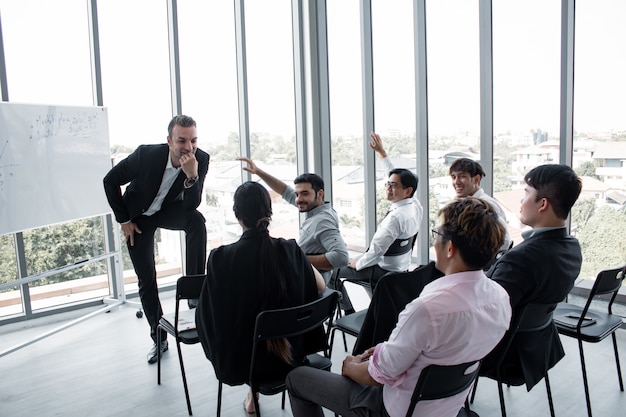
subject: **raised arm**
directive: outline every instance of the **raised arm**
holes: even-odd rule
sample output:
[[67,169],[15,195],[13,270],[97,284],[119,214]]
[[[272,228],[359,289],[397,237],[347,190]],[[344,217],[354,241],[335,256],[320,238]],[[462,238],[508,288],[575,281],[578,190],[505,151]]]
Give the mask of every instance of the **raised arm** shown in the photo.
[[377,153],[378,153],[381,158],[386,158],[387,154],[383,146],[382,140],[380,136],[374,132],[370,132],[370,139],[371,139],[368,143],[370,147],[371,148]]
[[248,166],[242,165],[242,169],[247,172],[257,175],[273,190],[277,193],[282,196],[287,187],[287,184],[257,167],[255,163],[249,158],[243,157],[238,157],[237,160],[244,162],[248,164]]

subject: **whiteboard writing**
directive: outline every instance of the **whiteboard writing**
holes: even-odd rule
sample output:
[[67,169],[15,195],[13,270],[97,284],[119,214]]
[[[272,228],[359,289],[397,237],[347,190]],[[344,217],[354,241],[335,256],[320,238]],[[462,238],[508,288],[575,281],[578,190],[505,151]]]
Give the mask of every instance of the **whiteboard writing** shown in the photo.
[[103,107],[80,107],[22,104],[2,102],[0,106],[0,235],[103,214],[111,212],[103,191],[102,180],[111,166],[108,133],[107,109]]

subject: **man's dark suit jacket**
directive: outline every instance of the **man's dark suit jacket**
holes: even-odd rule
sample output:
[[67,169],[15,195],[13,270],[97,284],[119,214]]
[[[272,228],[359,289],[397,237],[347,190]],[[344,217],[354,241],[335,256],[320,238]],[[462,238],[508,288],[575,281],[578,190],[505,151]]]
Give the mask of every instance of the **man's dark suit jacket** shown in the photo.
[[[263,310],[263,287],[259,277],[259,250],[263,236],[257,230],[249,230],[244,232],[239,241],[211,250],[207,265],[207,275],[196,310],[196,324],[200,340],[207,357],[212,363],[217,377],[220,381],[229,385],[239,385],[249,381],[250,365],[256,316]],[[294,240],[273,239],[276,256],[280,256],[279,264],[284,270],[286,275],[284,307],[293,307],[313,301],[318,298],[318,291],[310,262]],[[300,337],[290,339],[295,367],[302,363],[305,355],[323,350],[326,346],[325,330],[321,327]],[[261,374],[267,377],[284,378],[293,367],[287,364],[265,348],[260,353]]]
[[[105,177],[103,182],[107,198],[118,223],[124,223],[136,218],[148,210],[159,190],[169,155],[169,144],[157,144],[155,145],[141,145],[126,158],[113,167]],[[209,167],[209,154],[197,148],[195,155],[198,162],[198,181],[190,188],[184,189],[185,174],[181,169],[162,205],[164,207],[177,201],[181,201],[184,208],[191,210],[195,209],[200,205],[203,185]],[[122,197],[120,186],[129,183]]]
[[435,268],[435,262],[428,263],[408,272],[390,272],[386,274],[378,281],[362,326],[353,349],[353,355],[361,354],[367,349],[387,340],[398,322],[398,316],[405,308],[407,304],[419,296],[425,286],[436,279],[441,278],[444,274]]
[[[505,288],[509,295],[514,317],[526,304],[533,303],[548,304],[562,302],[572,288],[581,268],[582,258],[580,246],[576,239],[568,235],[565,227],[538,233],[505,253],[486,274]],[[512,384],[519,385],[524,380],[529,391],[544,376],[544,372],[556,364],[565,354],[555,326],[553,324],[540,332],[518,334],[512,344],[503,366],[505,383],[509,378]],[[501,347],[507,336],[505,335],[500,345],[485,358],[481,366],[481,374],[493,377],[494,367]]]

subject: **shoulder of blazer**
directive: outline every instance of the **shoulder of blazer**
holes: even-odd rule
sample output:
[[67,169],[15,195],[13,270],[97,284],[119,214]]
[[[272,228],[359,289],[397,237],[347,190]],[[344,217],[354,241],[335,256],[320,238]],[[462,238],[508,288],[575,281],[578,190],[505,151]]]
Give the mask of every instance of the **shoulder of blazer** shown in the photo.
[[210,159],[210,155],[206,152],[199,148],[197,148],[196,153],[196,158],[197,158],[199,162],[204,162],[206,159],[207,163]]

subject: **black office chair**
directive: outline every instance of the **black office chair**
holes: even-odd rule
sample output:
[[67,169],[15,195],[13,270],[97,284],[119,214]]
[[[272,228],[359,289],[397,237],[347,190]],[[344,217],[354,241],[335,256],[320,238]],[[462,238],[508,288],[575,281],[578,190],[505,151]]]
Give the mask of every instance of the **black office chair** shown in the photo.
[[[334,289],[342,292],[343,296],[349,299],[348,293],[345,289],[345,283],[348,282],[353,284],[362,286],[371,298],[376,285],[373,281],[373,269],[367,280],[355,280],[341,276],[341,268],[336,268],[329,282],[329,286]],[[418,233],[417,233],[411,237],[403,239],[396,239],[383,255],[385,256],[400,256],[412,251],[414,247]]]
[[[621,316],[612,314],[612,306],[625,277],[626,266],[621,267],[602,271],[598,274],[584,307],[564,302],[558,304],[554,314],[554,320],[559,334],[575,338],[578,342],[588,415],[591,417],[592,414],[586,368],[583,350],[583,342],[597,343],[605,339],[608,335],[612,335],[616,366],[620,390],[624,391],[623,381],[621,371],[616,337],[615,332],[623,323]],[[611,294],[606,313],[589,308],[597,295]]]
[[345,335],[348,334],[355,337],[358,337],[360,331],[367,313],[367,309],[363,309],[351,314],[339,317],[332,323],[330,337],[330,353],[332,357],[332,347],[333,349],[335,331],[340,330],[342,333],[345,351],[347,352],[347,343]]
[[[327,341],[334,314],[337,307],[337,292],[332,291],[312,302],[296,307],[263,311],[257,315],[254,332],[253,347],[250,368],[250,375],[248,383],[251,389],[257,417],[261,416],[257,394],[270,395],[282,393],[282,409],[285,409],[286,373],[282,378],[269,380],[256,371],[257,361],[257,352],[268,340],[289,338],[305,334],[329,322],[329,327],[325,332]],[[327,342],[326,347],[323,351],[323,355],[315,353],[307,356],[307,361],[304,365],[330,371],[332,364],[330,358]],[[221,415],[222,382],[218,382],[218,392],[217,417]]]
[[[450,397],[460,393],[470,388],[478,376],[480,361],[471,362],[448,366],[430,365],[423,369],[416,384],[406,416],[406,417],[412,417],[415,407],[419,401],[434,400]],[[465,406],[460,409],[457,417],[468,416],[479,416],[469,409],[469,403],[466,399]]]
[[[181,343],[188,344],[195,344],[200,342],[196,328],[195,319],[195,309],[191,310],[186,307],[181,311],[180,306],[181,300],[195,299],[199,298],[204,282],[205,275],[192,275],[190,276],[182,276],[177,280],[175,297],[176,301],[175,310],[173,314],[163,315],[159,322],[157,331],[158,337],[157,347],[161,342],[159,329],[163,329],[169,334],[173,336],[176,342],[188,411],[189,415],[192,415],[192,411],[188,389],[181,348]],[[157,349],[157,383],[161,384],[161,356],[160,349]]]
[[[436,269],[434,261],[408,272],[391,272],[386,274],[379,280],[368,308],[337,319],[333,324],[330,343],[332,351],[334,340],[334,331],[337,330],[357,337],[352,350],[353,354],[358,354],[375,345],[388,339],[397,322],[399,314],[406,306],[410,302],[419,296],[426,285],[442,276],[441,272]],[[347,352],[347,348],[344,335],[344,346]]]
[[[510,377],[506,375],[503,366],[504,361],[516,335],[526,333],[535,332],[539,332],[552,325],[553,317],[553,312],[557,303],[545,304],[535,304],[531,303],[522,308],[517,316],[513,317],[510,329],[505,335],[498,347],[504,346],[503,349],[498,349],[499,354],[496,365],[495,372],[495,377],[492,375],[484,375],[497,381],[502,417],[506,417],[506,412],[502,385],[507,383],[507,386],[519,386],[525,384],[526,380],[521,376]],[[545,368],[543,378],[545,382],[550,412],[550,416],[554,417],[554,407],[548,375],[549,368]],[[478,379],[477,378],[471,400],[473,402],[477,386]],[[532,388],[527,387],[528,391]]]

